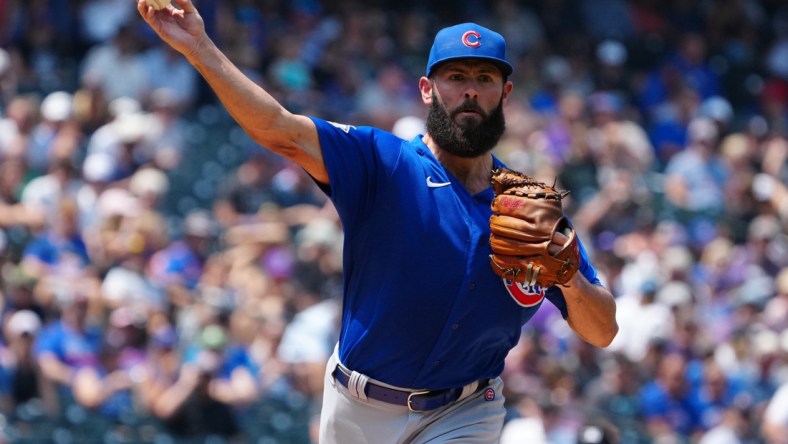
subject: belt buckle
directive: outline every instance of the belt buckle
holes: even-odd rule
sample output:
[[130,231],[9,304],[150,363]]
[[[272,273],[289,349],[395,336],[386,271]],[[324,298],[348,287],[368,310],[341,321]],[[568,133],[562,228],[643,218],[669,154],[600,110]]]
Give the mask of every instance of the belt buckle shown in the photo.
[[413,396],[424,395],[428,394],[431,392],[428,390],[422,390],[420,391],[415,391],[410,393],[407,398],[407,405],[409,412],[414,413],[421,413],[427,411],[425,410],[420,410],[413,408],[412,402],[412,398]]

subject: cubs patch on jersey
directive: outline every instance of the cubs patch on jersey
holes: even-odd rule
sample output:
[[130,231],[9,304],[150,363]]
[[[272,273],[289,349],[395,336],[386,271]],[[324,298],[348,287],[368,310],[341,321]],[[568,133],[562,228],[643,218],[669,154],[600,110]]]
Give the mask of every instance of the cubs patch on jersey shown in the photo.
[[503,279],[504,286],[515,301],[519,305],[526,308],[535,306],[541,303],[544,298],[546,293],[545,289],[537,285],[526,285],[522,283],[514,282],[507,279]]

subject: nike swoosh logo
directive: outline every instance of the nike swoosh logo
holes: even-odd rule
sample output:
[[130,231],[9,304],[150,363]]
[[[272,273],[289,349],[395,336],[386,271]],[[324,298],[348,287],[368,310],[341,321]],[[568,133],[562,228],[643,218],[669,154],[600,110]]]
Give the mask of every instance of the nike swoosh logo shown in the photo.
[[437,183],[432,181],[431,176],[428,176],[426,179],[427,185],[430,189],[431,188],[443,187],[451,185],[451,182],[443,182]]

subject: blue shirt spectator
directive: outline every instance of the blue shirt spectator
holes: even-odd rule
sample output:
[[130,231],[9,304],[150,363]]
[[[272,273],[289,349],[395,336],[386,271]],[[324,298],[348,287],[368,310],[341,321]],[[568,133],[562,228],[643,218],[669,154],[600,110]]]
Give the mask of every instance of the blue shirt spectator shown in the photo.
[[36,356],[52,355],[63,363],[75,369],[84,366],[96,366],[103,331],[97,326],[92,326],[82,331],[62,320],[58,320],[42,329],[35,348]]
[[693,402],[693,394],[686,375],[687,367],[685,358],[678,354],[670,354],[665,356],[660,364],[656,378],[643,386],[639,394],[641,414],[651,435],[655,437],[664,436],[676,433],[687,437],[699,431],[701,424],[697,409]]

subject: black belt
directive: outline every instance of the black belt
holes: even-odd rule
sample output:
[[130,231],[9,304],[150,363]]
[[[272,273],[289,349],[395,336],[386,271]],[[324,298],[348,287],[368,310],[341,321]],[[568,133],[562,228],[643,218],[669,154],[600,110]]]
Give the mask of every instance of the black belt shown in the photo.
[[[371,382],[367,382],[365,389],[365,394],[369,398],[388,403],[408,407],[409,411],[414,412],[422,412],[436,409],[447,405],[458,400],[463,391],[463,387],[445,389],[441,390],[404,391],[390,388],[375,384]],[[338,382],[347,388],[350,378],[338,365],[332,374]],[[489,379],[483,379],[478,381],[477,391],[489,384]]]

